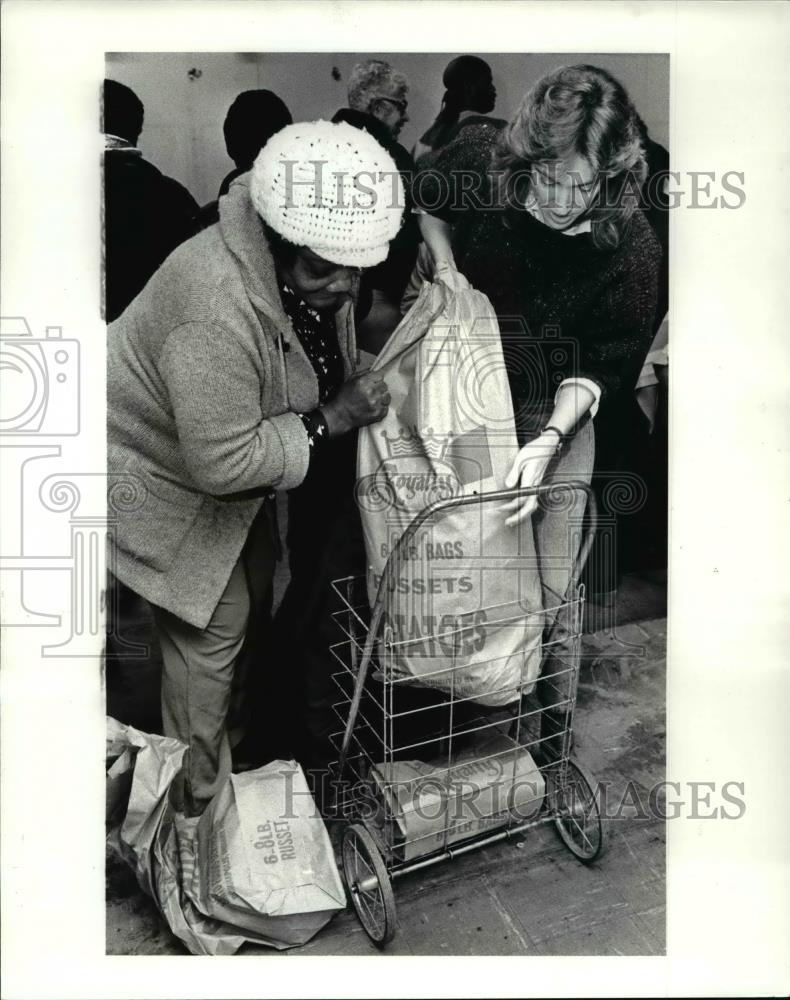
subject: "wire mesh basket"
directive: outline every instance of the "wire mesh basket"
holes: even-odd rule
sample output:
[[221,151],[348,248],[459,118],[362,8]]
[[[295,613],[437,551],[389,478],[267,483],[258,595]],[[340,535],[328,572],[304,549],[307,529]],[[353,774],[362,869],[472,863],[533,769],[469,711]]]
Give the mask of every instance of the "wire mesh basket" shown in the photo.
[[[541,607],[527,606],[520,598],[458,614],[435,631],[404,637],[394,630],[386,615],[388,580],[397,577],[400,555],[419,529],[451,507],[500,502],[530,493],[540,494],[556,486],[439,500],[415,518],[389,558],[371,609],[364,576],[350,576],[333,582],[341,607],[335,614],[339,639],[330,649],[338,668],[333,675],[338,732],[331,737],[338,756],[331,770],[335,816],[346,821],[341,859],[353,904],[368,935],[382,947],[396,931],[392,879],[518,834],[540,823],[553,822],[566,847],[584,863],[597,859],[605,847],[605,831],[593,781],[571,754],[580,657],[584,589],[578,580],[596,531],[594,500],[586,484],[568,483],[560,488],[587,494],[587,524],[564,596],[543,585]],[[515,631],[512,637],[540,635],[539,668],[536,674],[525,648],[514,682],[513,663],[508,663],[507,682],[488,691],[485,706],[464,691],[463,671],[471,660],[495,676],[505,676],[498,663],[473,655],[482,609],[487,627]],[[432,668],[416,677],[403,667],[418,642],[429,654]]]

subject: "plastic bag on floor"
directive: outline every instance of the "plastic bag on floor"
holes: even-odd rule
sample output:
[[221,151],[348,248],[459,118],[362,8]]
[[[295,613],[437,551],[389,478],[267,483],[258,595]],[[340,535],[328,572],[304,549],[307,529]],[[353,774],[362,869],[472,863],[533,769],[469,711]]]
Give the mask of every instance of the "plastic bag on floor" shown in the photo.
[[142,888],[156,899],[156,888],[153,878],[153,850],[156,837],[165,816],[173,816],[167,798],[171,784],[181,768],[186,746],[178,740],[158,735],[144,733],[107,716],[107,749],[106,796],[108,831],[108,842],[133,869]]
[[[280,949],[304,944],[345,905],[345,896],[326,829],[316,809],[300,768],[294,761],[276,761],[258,770],[230,776],[199,819],[187,819],[174,812],[168,802],[168,791],[181,766],[186,747],[179,741],[141,732],[107,718],[107,787],[108,841],[133,868],[143,889],[153,897],[174,934],[195,954],[233,955],[246,940]],[[128,791],[128,802],[124,801],[124,784]]]
[[155,870],[156,901],[172,932],[185,943],[191,954],[233,955],[249,938],[236,929],[217,920],[207,917],[198,910],[183,889],[183,876],[180,844],[184,842],[190,843],[194,830],[194,822],[175,816],[160,826],[153,849]]
[[[487,297],[473,289],[425,283],[419,297],[372,366],[383,375],[393,400],[386,418],[359,431],[357,498],[361,514],[368,562],[368,597],[374,603],[388,557],[413,519],[435,501],[502,490],[518,449],[511,398],[496,315]],[[516,699],[522,686],[526,692],[539,674],[543,623],[541,587],[531,525],[507,526],[500,503],[472,504],[433,517],[414,535],[386,589],[380,665],[391,673],[487,706],[501,706]]]

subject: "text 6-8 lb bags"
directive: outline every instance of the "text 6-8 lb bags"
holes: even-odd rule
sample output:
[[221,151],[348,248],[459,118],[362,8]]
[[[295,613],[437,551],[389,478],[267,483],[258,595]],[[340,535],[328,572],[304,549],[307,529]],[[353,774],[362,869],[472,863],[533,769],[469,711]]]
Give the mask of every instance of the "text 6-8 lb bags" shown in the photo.
[[[501,490],[517,451],[512,404],[495,313],[486,296],[470,288],[452,292],[444,284],[427,284],[372,366],[385,377],[392,399],[387,418],[359,431],[357,495],[367,550],[369,601],[374,602],[388,557],[411,521],[433,501]],[[505,705],[518,697],[520,686],[529,691],[540,670],[542,622],[541,591],[530,522],[508,528],[500,503],[476,503],[432,517],[416,533],[386,586],[385,617],[379,659],[384,671],[489,706]]]

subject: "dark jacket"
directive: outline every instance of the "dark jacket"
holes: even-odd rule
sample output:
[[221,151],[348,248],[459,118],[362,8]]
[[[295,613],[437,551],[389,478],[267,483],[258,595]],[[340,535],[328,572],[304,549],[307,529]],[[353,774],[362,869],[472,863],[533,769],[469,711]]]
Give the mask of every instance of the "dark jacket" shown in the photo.
[[111,149],[104,153],[105,311],[107,323],[115,320],[143,288],[149,279],[174,249],[197,232],[198,205],[188,191],[175,180],[164,175],[135,149]]

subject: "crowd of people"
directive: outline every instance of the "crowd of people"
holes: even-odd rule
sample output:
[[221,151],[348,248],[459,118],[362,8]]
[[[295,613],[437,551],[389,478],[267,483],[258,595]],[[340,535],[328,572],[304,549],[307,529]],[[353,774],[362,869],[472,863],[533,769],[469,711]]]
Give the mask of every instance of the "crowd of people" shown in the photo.
[[[293,755],[310,770],[328,762],[327,707],[331,699],[324,628],[330,579],[365,564],[360,534],[354,527],[355,431],[384,417],[391,399],[382,376],[360,369],[360,349],[378,353],[427,279],[458,289],[468,283],[488,297],[498,315],[519,443],[508,485],[535,486],[563,473],[603,488],[663,426],[636,396],[648,358],[665,358],[668,230],[658,174],[668,168],[667,152],[652,139],[624,88],[610,73],[591,65],[563,66],[533,83],[509,121],[494,116],[497,94],[491,67],[477,56],[463,55],[447,64],[438,114],[410,152],[397,141],[408,116],[409,81],[388,62],[367,59],[355,66],[348,80],[348,104],[321,121],[297,123],[281,98],[267,90],[246,91],[233,100],[223,127],[228,154],[235,165],[213,201],[201,208],[183,187],[147,162],[136,145],[144,123],[142,104],[129,88],[109,79],[104,84],[105,309],[108,326],[108,466],[111,474],[139,485],[142,503],[115,512],[110,556],[113,602],[108,647],[108,678],[127,602],[142,599],[150,606],[162,652],[162,729],[190,747],[174,801],[185,814],[199,815],[233,765]],[[281,549],[275,501],[277,491],[287,491],[289,588],[272,619],[272,580]],[[316,161],[326,164],[326,177],[369,177],[369,199],[348,204],[330,183],[316,199]],[[232,749],[227,730],[232,698],[243,676],[243,739]],[[610,596],[623,566],[600,558],[594,590]],[[521,497],[502,513],[511,525],[532,517],[540,534],[542,513]],[[660,548],[665,509],[652,510],[652,558]]]

